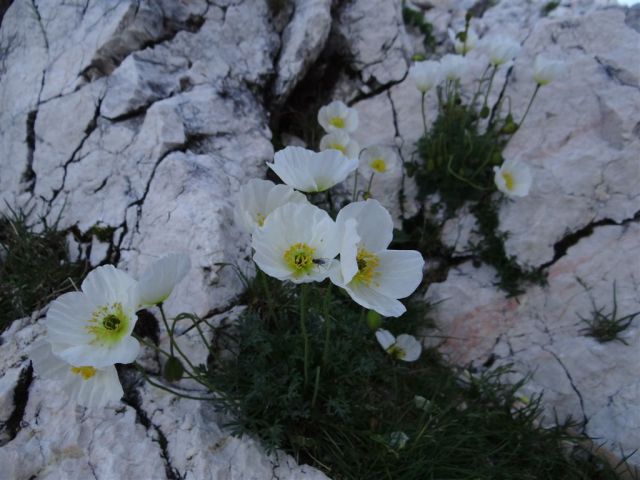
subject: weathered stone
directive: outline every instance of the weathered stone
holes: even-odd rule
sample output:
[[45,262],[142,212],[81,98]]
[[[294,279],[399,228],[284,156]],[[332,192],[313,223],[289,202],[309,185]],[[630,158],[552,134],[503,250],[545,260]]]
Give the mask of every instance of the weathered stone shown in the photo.
[[305,74],[309,68],[318,57],[325,45],[331,28],[331,0],[296,0],[294,6],[294,13],[282,36],[282,45],[277,67],[277,75],[274,87],[274,93],[279,103],[285,101],[292,89]]

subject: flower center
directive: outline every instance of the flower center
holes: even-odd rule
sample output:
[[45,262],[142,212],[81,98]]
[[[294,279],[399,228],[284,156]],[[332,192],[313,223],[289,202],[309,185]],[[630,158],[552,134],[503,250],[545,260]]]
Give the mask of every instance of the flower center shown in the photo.
[[383,173],[387,170],[385,161],[381,158],[377,158],[372,161],[370,165],[373,170],[379,173]]
[[339,151],[343,153],[345,155],[347,154],[346,147],[340,144],[334,143],[335,144],[330,144],[329,147],[330,149],[334,149]]
[[401,360],[405,358],[406,354],[406,352],[401,348],[394,344],[390,346],[387,350],[388,354],[392,356],[395,359],[399,359]]
[[289,248],[284,254],[283,257],[288,267],[292,270],[294,277],[297,277],[310,274],[314,268],[314,260],[313,256],[315,249],[304,243],[296,243]]
[[83,380],[87,380],[91,378],[95,375],[96,371],[97,370],[93,367],[89,366],[84,366],[80,367],[71,367],[71,372],[74,374],[80,375],[83,379]]
[[358,268],[358,273],[354,276],[352,281],[355,281],[359,283],[363,283],[368,286],[379,274],[377,271],[379,264],[379,260],[378,256],[364,249],[359,248],[357,253],[356,260]]
[[343,129],[345,126],[345,122],[344,118],[340,117],[334,117],[329,120],[329,124],[339,129]]
[[127,332],[130,320],[124,311],[123,306],[119,303],[113,303],[115,304],[102,306],[95,310],[86,328],[88,332],[94,336],[93,343],[112,345],[119,342],[125,336]]
[[503,180],[504,178],[506,188],[510,191],[513,190],[514,186],[514,179],[511,173],[507,172],[502,172]]
[[258,212],[256,215],[255,220],[257,224],[261,227],[262,227],[266,218],[261,212]]

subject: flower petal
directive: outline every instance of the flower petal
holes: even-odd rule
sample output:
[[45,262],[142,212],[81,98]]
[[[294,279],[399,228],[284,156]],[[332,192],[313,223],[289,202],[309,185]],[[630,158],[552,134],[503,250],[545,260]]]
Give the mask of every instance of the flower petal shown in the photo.
[[408,362],[416,361],[420,357],[422,350],[422,345],[414,336],[406,334],[402,334],[397,337],[396,342],[396,346],[400,348],[405,354],[401,357],[398,359]]
[[167,299],[172,292],[174,288],[186,275],[190,268],[190,260],[187,255],[178,253],[170,253],[157,260],[145,271],[140,279],[139,283],[140,305],[155,305],[160,303]]
[[396,341],[395,337],[388,330],[382,329],[378,329],[375,333],[376,338],[378,342],[382,347],[385,351],[395,343]]
[[386,250],[378,254],[379,264],[378,270],[379,274],[375,282],[372,282],[372,288],[376,291],[386,296],[398,299],[408,297],[420,284],[423,277],[423,272],[424,260],[419,252],[411,250]]

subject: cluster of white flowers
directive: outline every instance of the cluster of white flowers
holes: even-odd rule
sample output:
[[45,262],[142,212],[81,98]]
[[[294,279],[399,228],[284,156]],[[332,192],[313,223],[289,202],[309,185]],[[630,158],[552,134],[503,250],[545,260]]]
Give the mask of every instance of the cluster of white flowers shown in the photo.
[[[321,282],[328,278],[332,283],[345,290],[356,303],[387,317],[398,317],[407,310],[399,300],[410,295],[421,284],[424,261],[419,251],[388,250],[393,236],[393,223],[390,213],[376,200],[371,198],[350,203],[341,209],[334,220],[326,211],[310,203],[301,192],[310,193],[324,191],[345,180],[358,166],[358,160],[349,155],[350,143],[348,132],[352,132],[358,125],[357,112],[339,101],[321,108],[318,117],[319,123],[329,132],[320,145],[329,148],[319,152],[291,146],[277,152],[272,163],[267,164],[286,184],[281,186],[266,180],[251,180],[241,188],[235,203],[235,218],[239,225],[252,236],[253,259],[258,267],[267,274],[280,280],[296,283]],[[370,174],[389,172],[396,167],[396,155],[391,149],[375,146],[361,152]],[[413,354],[401,355],[402,343],[398,345],[393,356],[410,361],[417,359]],[[338,148],[331,142],[342,141]]]
[[47,331],[45,339],[34,346],[29,354],[36,372],[42,377],[60,381],[71,396],[78,404],[91,407],[101,407],[122,397],[123,392],[115,367],[116,363],[125,364],[134,362],[141,346],[132,334],[137,319],[136,312],[139,308],[159,304],[167,299],[175,286],[188,272],[190,265],[189,258],[181,254],[168,254],[152,264],[137,281],[125,272],[109,265],[99,267],[90,272],[81,285],[81,291],[63,294],[50,304],[45,321]]
[[[511,61],[519,54],[521,47],[520,43],[511,38],[498,35],[493,35],[480,39],[472,29],[468,29],[462,37],[464,41],[450,29],[449,36],[458,54],[446,54],[439,61],[429,60],[417,62],[410,69],[409,75],[413,80],[416,87],[423,95],[423,121],[427,122],[424,116],[424,96],[431,90],[443,84],[448,85],[457,83],[464,78],[471,66],[469,58],[464,55],[476,47],[488,58],[489,64],[487,70],[493,67],[488,88],[491,89],[491,81],[496,70],[501,66]],[[510,197],[522,197],[528,195],[532,182],[532,176],[529,167],[522,162],[510,160],[499,167],[494,167],[496,188],[501,192]],[[533,65],[533,79],[537,85],[523,118],[524,119],[539,88],[551,82],[565,74],[566,66],[564,62],[551,59],[540,53],[535,59]]]

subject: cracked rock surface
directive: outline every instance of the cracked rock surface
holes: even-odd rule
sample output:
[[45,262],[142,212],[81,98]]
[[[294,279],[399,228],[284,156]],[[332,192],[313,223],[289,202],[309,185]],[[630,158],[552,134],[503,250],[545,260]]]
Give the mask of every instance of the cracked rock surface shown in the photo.
[[[511,98],[515,120],[521,118],[534,87],[531,77],[533,59],[538,52],[567,62],[566,76],[542,88],[527,118],[504,152],[505,159],[519,159],[531,166],[535,181],[528,197],[500,203],[500,230],[510,233],[505,248],[522,265],[547,268],[549,284],[545,287],[529,286],[523,295],[509,299],[496,286],[495,270],[487,266],[476,267],[468,260],[450,269],[444,282],[432,284],[425,299],[433,302],[441,336],[450,337],[441,347],[454,363],[483,368],[514,364],[514,380],[532,374],[526,393],[543,393],[549,420],[570,415],[583,423],[587,433],[616,452],[632,453],[640,444],[637,404],[640,399],[638,351],[640,324],[637,318],[620,336],[622,341],[601,343],[586,334],[584,318],[591,318],[594,307],[610,314],[614,305],[614,283],[619,317],[640,311],[640,263],[638,253],[640,246],[640,127],[640,65],[635,59],[640,58],[640,8],[606,7],[612,2],[569,2],[543,19],[535,2],[500,2],[471,23],[481,35],[506,32],[524,44],[505,89],[505,75],[497,76],[492,98],[502,91]],[[409,78],[387,90],[355,104],[363,123],[358,140],[365,146],[373,143],[396,144],[404,159],[409,161],[422,131],[419,96]],[[477,241],[475,217],[464,208],[443,226],[442,240],[453,249],[453,257],[467,255],[469,242]],[[446,39],[446,28],[463,29],[465,12],[452,7],[427,9],[424,17],[434,25],[438,54],[453,49]],[[374,185],[373,195],[399,214],[402,210],[393,193],[401,188],[401,174]],[[417,210],[410,198],[415,187],[408,178],[403,186],[408,199],[403,209],[407,217]],[[432,94],[427,99],[427,123],[434,121],[437,111]],[[485,65],[474,66],[478,77]],[[640,465],[637,453],[629,461]],[[478,52],[470,52],[471,59],[480,59]]]
[[[97,265],[108,261],[138,276],[154,259],[168,251],[188,252],[194,267],[166,305],[168,312],[194,311],[221,321],[237,312],[233,305],[242,287],[232,271],[214,265],[219,262],[246,264],[249,239],[232,224],[233,196],[246,180],[265,175],[265,162],[273,157],[269,120],[272,109],[282,105],[327,46],[339,50],[350,75],[334,90],[356,99],[361,121],[357,139],[363,146],[378,144],[396,147],[404,160],[410,159],[421,130],[418,94],[406,76],[416,39],[406,34],[399,2],[383,0],[290,0],[274,11],[275,2],[244,0],[82,0],[13,0],[5,13],[0,28],[0,209],[24,205],[73,233],[72,249]],[[548,408],[588,419],[587,432],[629,450],[639,445],[640,417],[632,415],[639,398],[636,324],[623,334],[630,347],[618,342],[602,344],[582,335],[578,314],[589,315],[592,303],[609,308],[615,279],[620,312],[638,311],[638,257],[639,133],[640,77],[637,63],[640,25],[637,10],[597,9],[597,2],[582,1],[577,8],[562,7],[544,20],[537,9],[524,2],[501,2],[478,19],[480,34],[504,27],[525,44],[508,86],[515,113],[524,110],[531,59],[540,49],[569,61],[571,83],[563,81],[547,86],[504,155],[530,161],[537,177],[530,198],[502,205],[501,228],[512,233],[507,248],[523,264],[550,266],[550,286],[531,288],[519,299],[507,300],[493,285],[493,271],[464,263],[451,270],[445,282],[431,286],[428,299],[457,298],[438,305],[441,328],[454,337],[443,348],[458,362],[515,363],[521,373],[536,371],[530,389],[545,391]],[[95,412],[69,404],[64,393],[30,372],[27,351],[44,333],[43,311],[17,321],[0,338],[0,479],[88,479],[134,478],[183,479],[323,479],[325,475],[282,454],[267,456],[256,441],[231,437],[222,426],[225,420],[205,403],[176,398],[143,383],[133,371],[120,369],[126,395],[120,404]],[[399,217],[416,212],[412,185],[407,181],[403,206],[397,199],[402,174],[398,170],[390,178],[374,182],[374,194]],[[426,13],[437,39],[444,41],[448,25],[460,26],[465,13],[452,8],[433,8]],[[473,217],[461,215],[450,236],[461,253],[473,226]],[[555,246],[568,232],[584,233],[557,259]],[[207,354],[187,335],[179,337],[198,362]],[[140,360],[151,373],[159,371],[157,360],[147,351]],[[589,294],[576,281],[577,276],[590,286]],[[433,120],[434,108],[430,103],[427,119]]]

